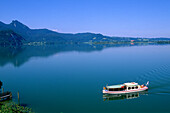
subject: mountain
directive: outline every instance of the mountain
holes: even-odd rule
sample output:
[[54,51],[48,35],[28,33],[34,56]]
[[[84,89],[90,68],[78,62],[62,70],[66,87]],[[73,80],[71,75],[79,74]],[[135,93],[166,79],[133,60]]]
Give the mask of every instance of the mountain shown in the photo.
[[0,31],[0,45],[3,46],[19,46],[23,44],[23,40],[24,41],[26,40],[21,36],[11,30],[2,30],[4,31]]
[[[46,29],[31,29],[25,25],[16,20],[14,21],[13,21],[9,24],[5,24],[1,22],[0,23],[0,28],[1,32],[3,30],[12,30],[23,37],[29,42],[41,41],[46,42],[88,42],[89,40],[93,40],[94,37],[96,40],[100,40],[104,39],[106,40],[106,37],[102,35],[101,34],[87,33],[70,34],[60,33],[56,32]],[[109,40],[110,38],[111,37],[107,37]]]
[[101,34],[89,33],[79,33],[75,34],[67,33],[60,33],[46,29],[31,29],[25,25],[20,22],[16,20],[15,20],[10,23],[11,24],[6,24],[2,22],[0,22],[0,31],[5,30],[12,30],[26,39],[26,41],[31,42],[64,42],[64,43],[67,42],[95,42],[118,41],[127,41],[132,40],[130,39],[136,40],[136,38],[129,38],[117,37],[113,37],[105,36]]
[[153,41],[151,42],[160,41],[165,41],[170,40],[169,38],[140,38],[122,37],[115,37],[105,36],[101,34],[89,33],[79,33],[75,34],[67,33],[60,33],[46,29],[31,29],[25,25],[20,22],[16,20],[15,20],[10,23],[11,24],[6,24],[2,22],[0,22],[0,31],[9,30],[11,30],[17,34],[18,34],[23,37],[26,41],[27,42],[39,42],[56,43],[83,43],[81,42],[95,43],[97,44],[102,42],[106,43],[115,42],[132,42],[130,41],[137,42],[146,42]]
[[53,41],[57,41],[62,40],[62,41],[64,40],[59,37],[56,37],[55,35],[55,39],[53,35],[55,32],[45,29],[31,29],[25,25],[16,20],[14,21],[13,21],[9,24],[5,24],[1,22],[0,24],[0,28],[1,32],[3,30],[11,30],[25,38],[28,42],[37,41],[48,41],[52,40]]

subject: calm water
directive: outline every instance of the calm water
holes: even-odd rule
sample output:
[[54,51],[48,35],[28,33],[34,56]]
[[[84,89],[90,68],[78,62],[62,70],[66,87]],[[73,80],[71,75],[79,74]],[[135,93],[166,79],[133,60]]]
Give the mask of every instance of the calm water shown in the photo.
[[[170,45],[149,45],[151,46],[105,47],[106,46],[100,47],[92,46],[88,47],[84,46],[76,47],[78,46],[38,47],[25,47],[15,50],[8,48],[0,48],[0,79],[3,83],[4,89],[12,91],[14,97],[13,100],[17,102],[17,91],[20,91],[20,103],[25,104],[32,108],[34,112],[43,113],[88,113],[92,112],[103,113],[164,113],[170,113]],[[143,84],[149,80],[150,82],[149,91],[139,95],[132,99],[108,97],[104,100],[102,92],[102,86],[108,85],[134,81]]]

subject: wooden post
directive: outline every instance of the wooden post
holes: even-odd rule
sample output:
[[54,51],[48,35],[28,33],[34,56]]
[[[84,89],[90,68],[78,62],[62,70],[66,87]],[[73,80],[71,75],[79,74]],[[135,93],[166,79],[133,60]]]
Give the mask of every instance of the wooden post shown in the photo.
[[10,98],[12,98],[12,93],[10,93]]
[[18,100],[18,105],[20,105],[20,102],[19,91],[17,92]]
[[2,88],[2,93],[4,93],[4,88]]

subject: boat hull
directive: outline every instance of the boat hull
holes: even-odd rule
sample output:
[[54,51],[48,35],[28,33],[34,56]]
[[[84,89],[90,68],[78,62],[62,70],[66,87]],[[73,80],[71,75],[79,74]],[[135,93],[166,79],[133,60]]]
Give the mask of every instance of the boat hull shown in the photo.
[[134,89],[121,91],[113,91],[103,90],[103,94],[122,94],[131,93],[144,91],[148,90],[148,87],[144,87],[139,89]]

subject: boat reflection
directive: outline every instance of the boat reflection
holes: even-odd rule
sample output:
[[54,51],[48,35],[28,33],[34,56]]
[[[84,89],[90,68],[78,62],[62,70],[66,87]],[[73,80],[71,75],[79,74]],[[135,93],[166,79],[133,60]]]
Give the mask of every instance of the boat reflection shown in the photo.
[[130,99],[134,99],[140,97],[140,95],[148,95],[148,91],[144,91],[142,92],[133,93],[123,94],[115,94],[117,95],[113,94],[104,94],[103,97],[104,102],[105,101],[118,100]]
[[2,86],[2,82],[0,80],[0,90]]

